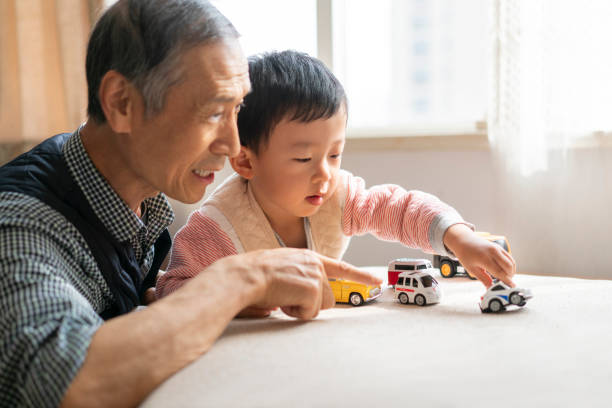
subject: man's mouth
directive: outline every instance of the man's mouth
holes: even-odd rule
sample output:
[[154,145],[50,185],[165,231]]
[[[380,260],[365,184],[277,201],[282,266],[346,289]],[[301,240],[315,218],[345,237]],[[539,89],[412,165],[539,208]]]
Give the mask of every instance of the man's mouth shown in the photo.
[[214,174],[214,171],[201,169],[197,169],[192,171],[198,176],[204,178],[209,176],[212,174]]
[[214,182],[214,179],[215,175],[213,170],[197,169],[192,171],[195,176],[202,182],[206,184],[210,184]]

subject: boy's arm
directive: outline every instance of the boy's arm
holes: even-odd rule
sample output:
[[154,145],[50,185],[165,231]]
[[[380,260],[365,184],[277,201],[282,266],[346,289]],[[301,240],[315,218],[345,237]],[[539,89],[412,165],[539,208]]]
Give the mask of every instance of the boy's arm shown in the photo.
[[491,275],[500,279],[509,285],[514,286],[511,279],[516,270],[515,260],[504,249],[474,234],[472,226],[464,221],[458,212],[432,195],[418,191],[407,191],[396,185],[381,185],[366,189],[363,179],[346,174],[347,192],[343,220],[343,230],[346,235],[355,235],[369,232],[382,239],[398,241],[408,246],[443,255],[456,256],[464,267],[487,287],[492,285]]
[[156,295],[158,299],[175,291],[210,265],[219,259],[238,253],[232,240],[226,232],[210,217],[198,210],[191,214],[185,226],[176,234],[173,244],[168,271],[158,279],[156,287]]
[[408,191],[399,186],[390,184],[378,185],[366,190],[364,180],[346,172],[344,179],[347,189],[342,225],[344,234],[349,235],[358,235],[370,233],[383,240],[398,241],[409,247],[418,248],[426,252],[449,255],[443,242],[444,234],[449,227],[456,224],[464,224],[468,225],[456,211],[433,195],[416,190]]
[[[156,287],[156,298],[161,298],[175,291],[218,260],[238,253],[237,249],[229,235],[230,231],[225,231],[213,218],[208,216],[205,212],[198,210],[191,214],[186,225],[175,235],[168,271],[159,278]],[[238,313],[237,317],[266,317],[271,313],[270,309],[249,306]]]

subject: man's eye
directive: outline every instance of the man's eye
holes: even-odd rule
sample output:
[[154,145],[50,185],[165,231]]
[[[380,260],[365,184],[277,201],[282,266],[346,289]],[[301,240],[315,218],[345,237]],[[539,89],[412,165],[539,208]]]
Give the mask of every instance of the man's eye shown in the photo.
[[242,103],[238,104],[235,108],[235,112],[237,113],[240,112],[240,111],[245,105],[243,101]]
[[305,163],[311,160],[310,158],[296,158],[292,159],[294,160],[301,163]]
[[210,120],[214,122],[218,121],[222,118],[223,114],[223,112],[219,112],[217,113],[211,114],[209,117]]

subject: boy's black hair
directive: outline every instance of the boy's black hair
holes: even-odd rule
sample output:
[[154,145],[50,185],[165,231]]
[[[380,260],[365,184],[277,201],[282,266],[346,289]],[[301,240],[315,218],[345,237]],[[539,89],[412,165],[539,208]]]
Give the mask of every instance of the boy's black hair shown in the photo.
[[266,144],[270,134],[275,126],[284,119],[302,122],[310,122],[320,119],[329,119],[341,109],[347,110],[347,102],[344,90],[339,81],[321,61],[306,54],[293,51],[283,51],[281,52],[272,52],[249,57],[249,72],[251,83],[251,92],[244,98],[244,105],[238,115],[238,128],[241,144],[257,153],[262,145]]

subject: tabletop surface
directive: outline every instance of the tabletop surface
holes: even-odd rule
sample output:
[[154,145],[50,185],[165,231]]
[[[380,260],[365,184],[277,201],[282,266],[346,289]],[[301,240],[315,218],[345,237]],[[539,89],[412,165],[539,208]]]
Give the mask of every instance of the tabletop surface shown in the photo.
[[[467,407],[514,406],[553,407],[566,406],[611,407],[612,401],[612,281],[517,275],[515,281],[518,286],[532,289],[534,296],[524,308],[493,314],[482,314],[477,303],[485,291],[481,283],[464,278],[438,279],[444,294],[441,303],[427,306],[403,305],[393,298],[393,288],[386,288],[381,298],[360,307],[339,304],[333,309],[324,311],[313,321],[298,321],[277,312],[267,319],[234,319],[209,352],[165,382],[143,403],[142,407],[300,407],[375,406]],[[383,267],[367,268],[382,277],[386,274]]]

